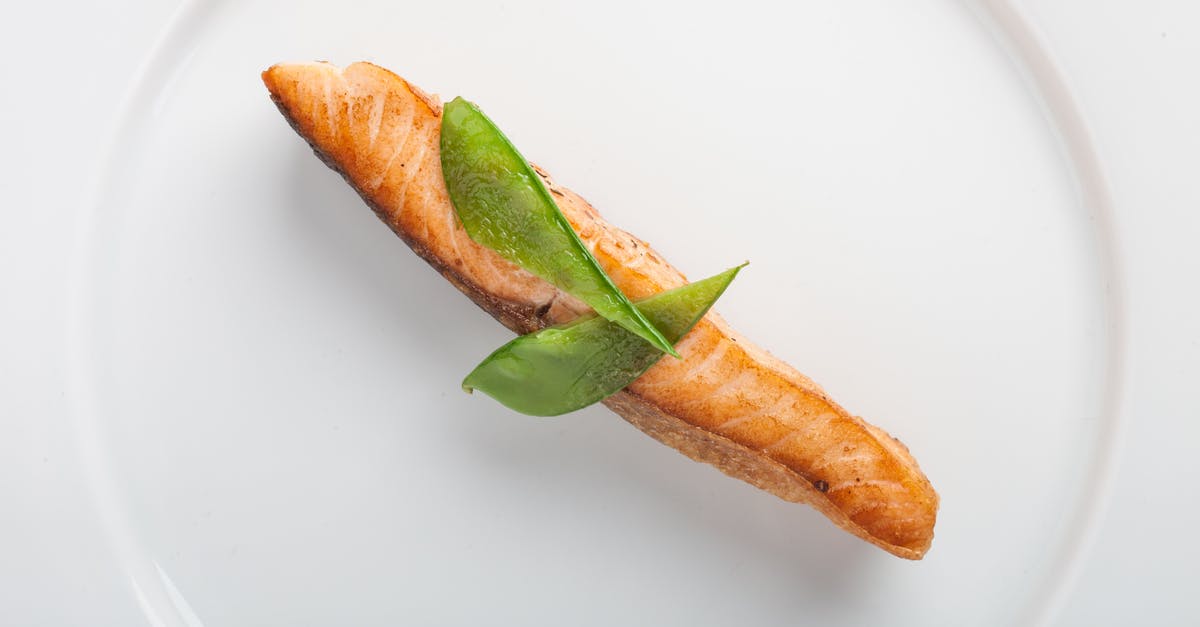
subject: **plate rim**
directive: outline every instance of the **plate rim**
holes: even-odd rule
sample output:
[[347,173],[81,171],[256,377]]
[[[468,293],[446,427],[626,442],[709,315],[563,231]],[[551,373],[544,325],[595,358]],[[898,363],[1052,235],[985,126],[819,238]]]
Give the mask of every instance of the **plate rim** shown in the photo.
[[[1081,196],[1082,210],[1097,219],[1089,235],[1097,246],[1104,288],[1107,340],[1102,410],[1086,482],[1065,528],[1082,531],[1061,541],[1046,575],[1049,584],[1031,596],[1022,615],[1029,624],[1052,625],[1074,590],[1108,509],[1126,424],[1128,317],[1123,256],[1116,224],[1117,209],[1093,133],[1049,42],[1014,0],[963,0],[1023,78],[1025,90],[1037,99]],[[96,251],[95,233],[122,155],[132,149],[125,139],[136,133],[144,118],[156,114],[157,100],[189,57],[189,45],[227,2],[223,0],[182,0],[145,54],[124,95],[88,183],[72,241],[66,283],[68,292],[65,337],[66,385],[71,425],[89,496],[122,571],[126,573],[140,608],[152,624],[195,626],[201,621],[135,534],[117,479],[112,476],[99,420],[94,414],[95,383],[91,355],[94,339],[88,328],[96,300],[91,281]]]

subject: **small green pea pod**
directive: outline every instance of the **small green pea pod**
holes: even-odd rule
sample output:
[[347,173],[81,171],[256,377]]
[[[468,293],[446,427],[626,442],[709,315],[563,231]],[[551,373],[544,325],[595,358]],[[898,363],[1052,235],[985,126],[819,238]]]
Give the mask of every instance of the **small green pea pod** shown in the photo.
[[639,336],[660,350],[677,357],[678,353],[657,328],[647,320],[610,279],[578,237],[531,166],[502,133],[475,105],[459,97],[445,105],[440,140],[441,164],[450,199],[469,236],[475,241],[494,250],[504,257],[586,303],[600,315]]
[[[625,329],[601,317],[589,315],[565,325],[518,337],[495,351],[470,373],[463,382],[464,391],[481,390],[515,411],[534,416],[556,416],[591,405],[626,387],[661,358],[662,353]],[[671,342],[677,342],[698,322],[725,290],[745,263],[715,276],[638,301],[637,307]]]

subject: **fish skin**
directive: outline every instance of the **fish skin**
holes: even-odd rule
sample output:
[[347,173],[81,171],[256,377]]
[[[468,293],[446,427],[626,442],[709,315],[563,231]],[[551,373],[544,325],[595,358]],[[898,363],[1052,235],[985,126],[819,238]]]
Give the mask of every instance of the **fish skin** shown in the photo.
[[[789,501],[809,504],[847,531],[901,558],[922,559],[932,541],[939,497],[903,443],[839,406],[816,383],[735,332],[714,312],[709,312],[677,346],[683,359],[663,359],[624,390],[603,401],[605,405],[650,436],[688,456]],[[445,188],[438,155],[441,103],[386,69],[362,61],[341,69],[326,62],[274,65],[261,76],[279,110],[323,162],[342,175],[384,222],[422,258],[479,306],[516,333],[526,333],[570,320],[589,310],[581,302],[471,240],[457,220]],[[534,166],[574,229],[616,284],[634,301],[684,284],[687,279],[644,242],[604,221],[590,204]]]

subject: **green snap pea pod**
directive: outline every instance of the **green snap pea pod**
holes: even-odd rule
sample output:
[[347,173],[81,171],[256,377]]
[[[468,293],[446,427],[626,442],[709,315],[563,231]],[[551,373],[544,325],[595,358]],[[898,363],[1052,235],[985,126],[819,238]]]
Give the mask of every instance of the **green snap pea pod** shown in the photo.
[[[519,337],[496,350],[466,377],[462,386],[468,393],[477,388],[515,411],[534,416],[556,416],[588,406],[626,387],[661,358],[662,353],[625,329],[603,318],[590,315],[567,324]],[[638,301],[637,307],[672,342],[678,341],[699,321],[725,290],[745,263],[715,276]]]
[[642,338],[660,350],[677,357],[678,353],[657,328],[647,320],[610,279],[578,237],[531,166],[502,133],[475,105],[459,97],[445,105],[440,138],[441,164],[450,199],[464,227],[471,238],[584,302],[600,315]]

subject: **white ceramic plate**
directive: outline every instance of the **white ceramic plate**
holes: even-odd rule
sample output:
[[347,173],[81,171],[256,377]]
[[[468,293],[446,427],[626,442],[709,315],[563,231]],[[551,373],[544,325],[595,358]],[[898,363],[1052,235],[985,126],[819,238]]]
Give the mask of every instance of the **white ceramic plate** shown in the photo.
[[[72,290],[71,381],[77,428],[108,533],[149,614],[168,624],[993,625],[1042,621],[1054,608],[1088,536],[1092,508],[1103,495],[1120,362],[1120,297],[1104,188],[1067,93],[1016,15],[933,0],[901,4],[880,1],[800,4],[785,10],[754,2],[682,9],[639,3],[195,3],[181,11],[134,93],[90,212]],[[268,100],[257,74],[277,60],[374,61],[443,96],[464,95],[480,103],[528,155],[596,204],[611,221],[640,235],[690,276],[705,276],[749,257],[752,262],[718,307],[735,326],[824,385],[841,403],[905,440],[943,497],[934,547],[922,563],[904,562],[844,534],[806,507],[787,504],[662,447],[600,407],[550,421],[523,417],[457,389],[462,375],[508,336],[421,262],[293,134]]]

